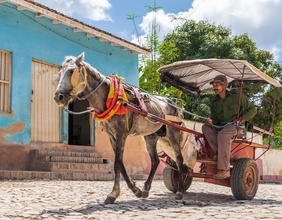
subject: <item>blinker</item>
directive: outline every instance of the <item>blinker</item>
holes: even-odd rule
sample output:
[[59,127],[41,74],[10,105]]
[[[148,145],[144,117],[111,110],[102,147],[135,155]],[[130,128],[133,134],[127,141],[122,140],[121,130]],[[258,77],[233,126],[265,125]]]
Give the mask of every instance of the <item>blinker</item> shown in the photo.
[[80,72],[78,67],[76,67],[71,77],[71,83],[74,88],[78,83],[81,71]]
[[[82,70],[84,68],[86,67],[83,66],[79,67],[76,67],[71,77],[71,83],[73,87],[73,88],[70,93],[70,94],[68,95],[73,96],[78,88],[82,86],[83,87],[82,91],[83,90],[86,88],[87,82],[87,74],[85,70],[85,68],[83,72]],[[81,74],[83,74],[84,76],[84,80],[81,82],[79,82],[79,79]],[[83,73],[84,71],[84,74]]]

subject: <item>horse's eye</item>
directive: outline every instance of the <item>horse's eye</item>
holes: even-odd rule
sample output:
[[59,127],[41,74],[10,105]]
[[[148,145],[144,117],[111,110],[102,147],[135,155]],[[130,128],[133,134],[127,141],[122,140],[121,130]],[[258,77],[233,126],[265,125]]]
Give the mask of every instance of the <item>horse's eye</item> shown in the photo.
[[70,70],[70,73],[73,74],[74,70]]

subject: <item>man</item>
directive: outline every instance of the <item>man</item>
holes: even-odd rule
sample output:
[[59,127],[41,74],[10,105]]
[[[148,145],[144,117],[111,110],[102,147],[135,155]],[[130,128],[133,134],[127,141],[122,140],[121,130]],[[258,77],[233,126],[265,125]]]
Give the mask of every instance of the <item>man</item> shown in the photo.
[[[214,175],[214,179],[226,179],[230,177],[230,165],[231,143],[234,138],[238,133],[238,125],[242,125],[248,120],[252,119],[256,113],[256,109],[252,103],[248,101],[248,100],[244,94],[236,93],[232,93],[226,90],[228,84],[227,79],[224,75],[217,75],[214,79],[210,84],[212,83],[214,91],[216,95],[215,99],[211,102],[211,113],[210,118],[208,118],[202,128],[203,133],[207,141],[211,147],[214,152],[217,156],[218,164],[217,163],[218,172]],[[238,115],[239,97],[240,99],[240,114],[238,119]]]

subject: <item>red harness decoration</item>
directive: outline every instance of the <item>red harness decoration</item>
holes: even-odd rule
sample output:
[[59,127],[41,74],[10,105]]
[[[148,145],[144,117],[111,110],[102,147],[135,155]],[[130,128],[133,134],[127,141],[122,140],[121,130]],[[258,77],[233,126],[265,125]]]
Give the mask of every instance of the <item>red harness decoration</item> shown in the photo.
[[108,97],[106,101],[106,105],[107,109],[103,112],[102,113],[98,113],[94,110],[93,118],[96,120],[101,121],[105,121],[109,119],[115,115],[116,114],[120,115],[128,113],[128,109],[123,106],[123,102],[128,100],[120,79],[116,76],[111,76],[109,77],[110,81],[110,87]]

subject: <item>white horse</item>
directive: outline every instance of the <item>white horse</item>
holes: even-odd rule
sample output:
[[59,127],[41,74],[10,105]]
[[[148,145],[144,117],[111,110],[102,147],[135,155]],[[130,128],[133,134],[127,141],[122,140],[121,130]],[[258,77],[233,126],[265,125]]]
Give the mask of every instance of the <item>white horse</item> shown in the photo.
[[[180,145],[184,140],[183,132],[178,129],[169,126],[152,119],[130,111],[125,114],[118,114],[110,115],[107,101],[111,87],[111,79],[103,75],[90,65],[84,61],[84,52],[77,57],[69,56],[65,58],[57,79],[57,87],[54,98],[58,105],[61,107],[67,106],[70,102],[83,95],[88,99],[90,106],[95,109],[94,115],[98,117],[102,116],[106,118],[101,124],[108,135],[115,155],[114,168],[115,179],[113,188],[110,194],[109,193],[104,203],[114,203],[117,198],[120,194],[120,175],[121,173],[128,186],[137,197],[148,197],[154,175],[159,163],[158,153],[157,155],[156,145],[159,138],[165,139],[173,149],[178,170],[179,180],[178,189],[176,193],[176,199],[182,199],[184,191],[183,186],[183,158],[181,154]],[[129,135],[140,135],[144,136],[147,149],[151,159],[151,169],[148,177],[144,184],[142,192],[134,183],[127,174],[123,161],[123,157],[125,141]],[[151,100],[144,102],[148,112],[159,117],[163,117],[166,115],[181,117],[181,114],[172,101],[164,97],[148,95]],[[121,104],[120,97],[117,98],[115,106]],[[123,85],[120,81],[115,83],[119,85]]]

